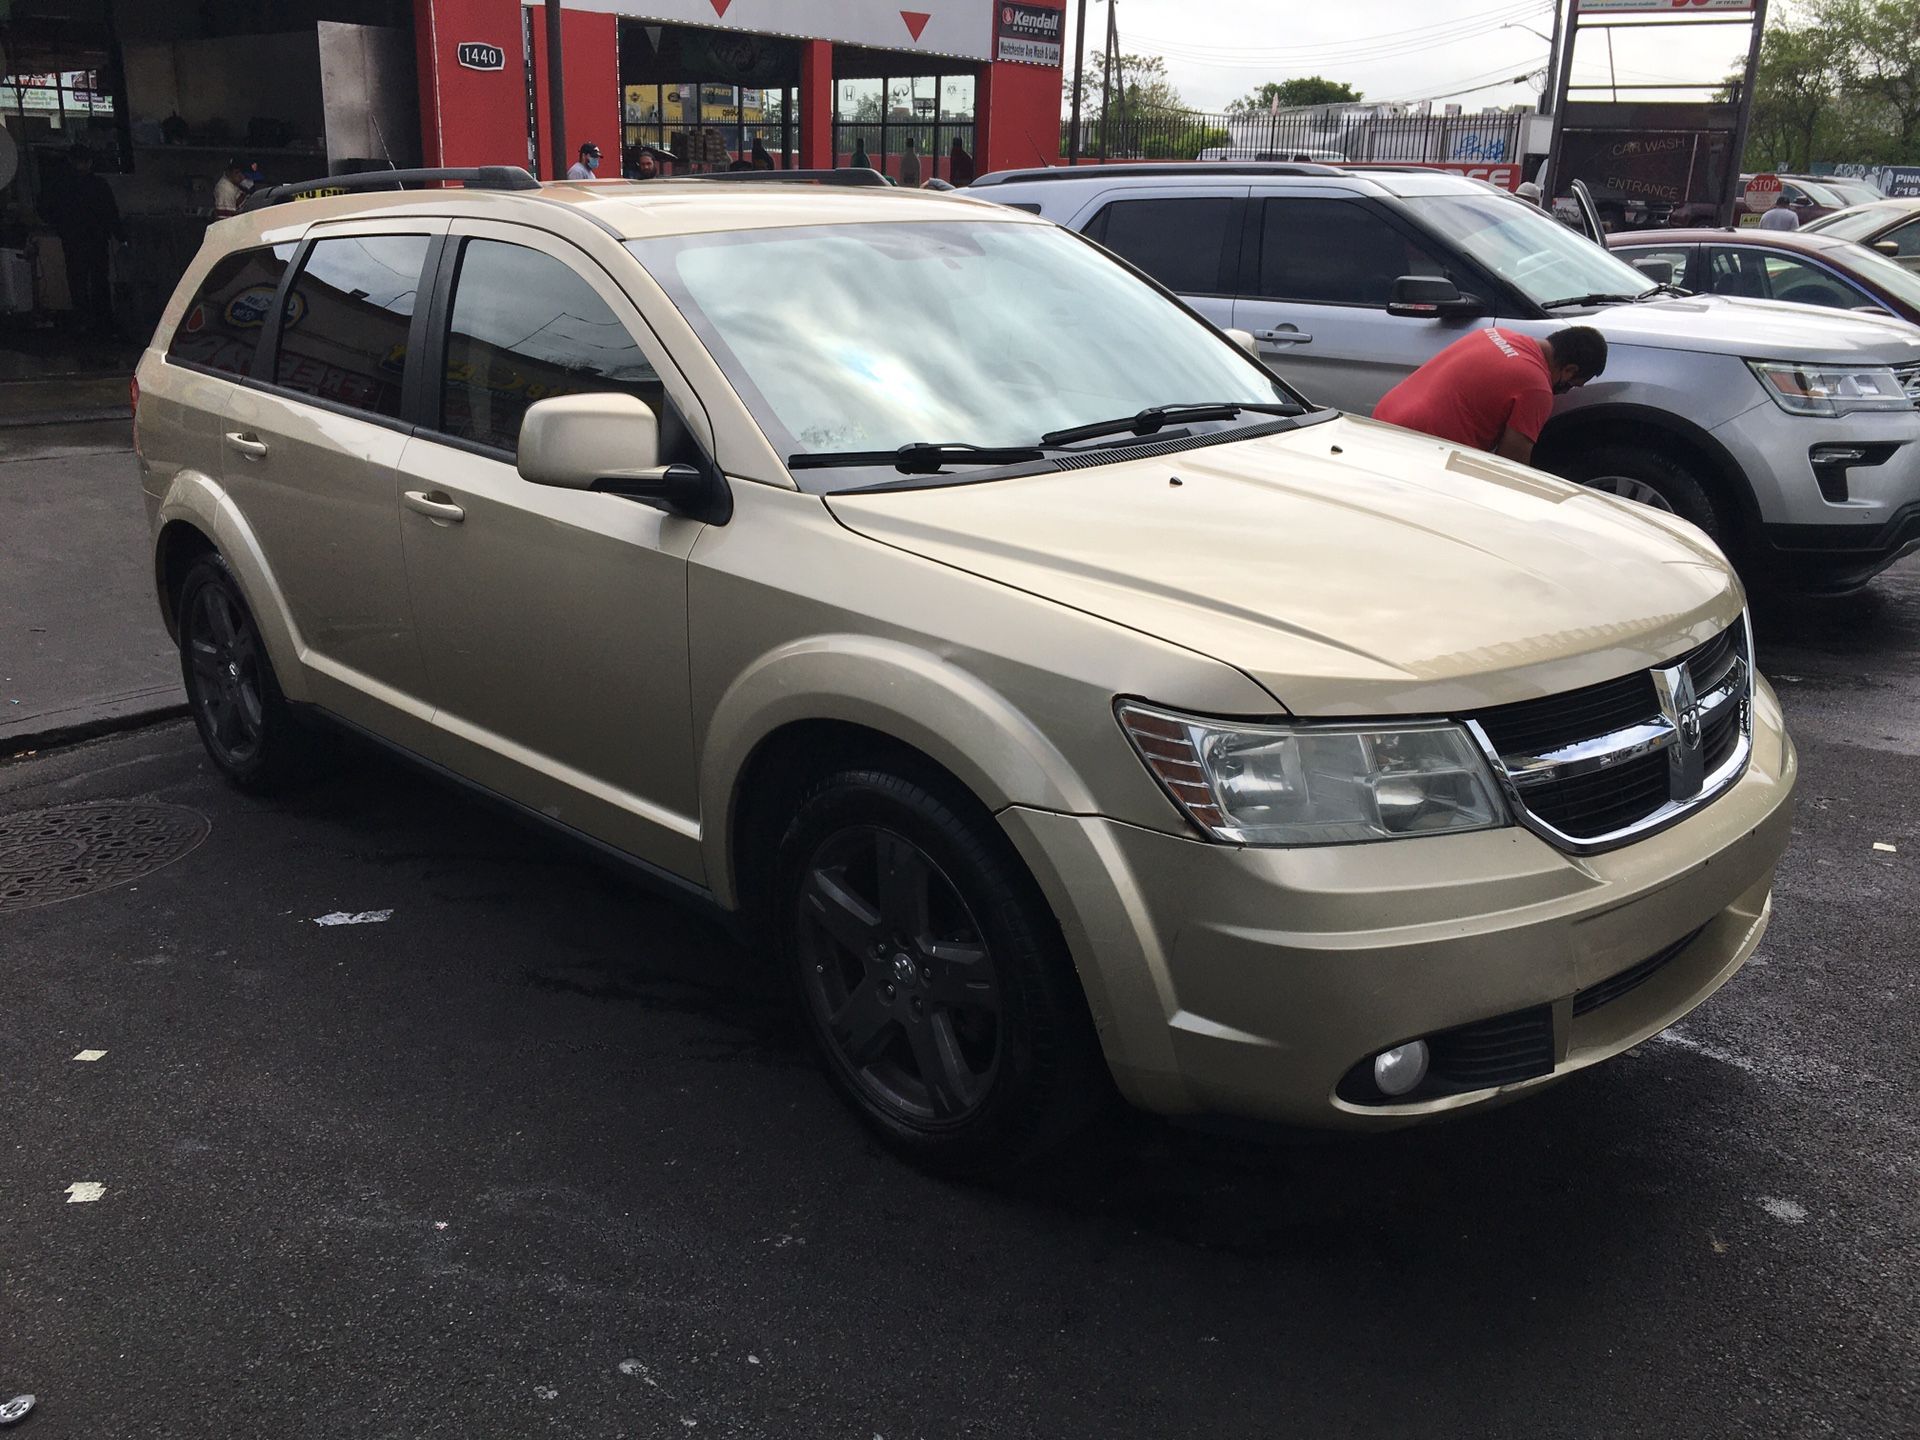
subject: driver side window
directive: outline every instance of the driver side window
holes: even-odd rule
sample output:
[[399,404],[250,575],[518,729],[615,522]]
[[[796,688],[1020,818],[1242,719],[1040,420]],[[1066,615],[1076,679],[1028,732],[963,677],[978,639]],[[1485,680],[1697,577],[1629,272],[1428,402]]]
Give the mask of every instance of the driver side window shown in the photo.
[[442,432],[511,455],[516,453],[521,423],[527,408],[538,400],[568,394],[609,392],[635,395],[654,410],[660,421],[661,463],[698,460],[696,447],[666,395],[659,375],[616,314],[584,278],[558,259],[530,247],[482,238],[466,239],[458,260],[449,317],[439,414]]
[[1393,281],[1404,274],[1453,278],[1443,263],[1369,207],[1341,198],[1270,198],[1263,202],[1258,289],[1261,298],[1312,303],[1384,307],[1390,302]]

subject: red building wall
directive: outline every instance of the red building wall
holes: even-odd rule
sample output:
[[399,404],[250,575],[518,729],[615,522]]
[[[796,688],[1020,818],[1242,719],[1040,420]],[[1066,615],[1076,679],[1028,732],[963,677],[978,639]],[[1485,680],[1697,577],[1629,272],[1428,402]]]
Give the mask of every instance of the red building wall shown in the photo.
[[[525,61],[519,0],[414,0],[416,53],[419,76],[423,164],[430,166],[469,166],[487,164],[524,164],[526,155]],[[459,66],[455,50],[464,41],[497,45],[505,54],[505,67],[498,71],[479,71]]]
[[[619,80],[617,18],[607,13],[563,10],[562,52],[567,162],[572,164],[580,145],[590,140],[599,144],[604,154],[599,175],[612,180],[621,178],[622,102]],[[544,12],[537,7],[531,11],[534,78],[536,90],[539,174],[542,179],[560,179],[565,173],[551,174],[551,142],[548,136],[549,110]]]

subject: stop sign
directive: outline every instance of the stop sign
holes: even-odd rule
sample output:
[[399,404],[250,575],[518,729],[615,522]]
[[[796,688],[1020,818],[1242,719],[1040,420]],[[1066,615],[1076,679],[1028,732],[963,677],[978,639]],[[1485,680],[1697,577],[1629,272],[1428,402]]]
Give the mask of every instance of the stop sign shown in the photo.
[[1745,190],[1745,202],[1750,211],[1763,211],[1773,206],[1782,189],[1782,182],[1777,174],[1763,173],[1754,176],[1748,183]]

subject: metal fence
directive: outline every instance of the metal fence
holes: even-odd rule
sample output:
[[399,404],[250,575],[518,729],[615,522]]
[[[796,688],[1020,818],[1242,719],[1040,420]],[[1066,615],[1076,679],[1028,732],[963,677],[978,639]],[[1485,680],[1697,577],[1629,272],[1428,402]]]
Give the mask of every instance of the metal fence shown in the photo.
[[[1467,115],[1382,114],[1362,108],[1332,108],[1252,115],[1182,111],[1162,111],[1132,114],[1116,103],[1111,115],[1083,119],[1079,152],[1085,158],[1161,160],[1257,159],[1435,163],[1499,163],[1520,159],[1522,114],[1504,112]],[[1060,154],[1072,153],[1072,129],[1063,121]]]

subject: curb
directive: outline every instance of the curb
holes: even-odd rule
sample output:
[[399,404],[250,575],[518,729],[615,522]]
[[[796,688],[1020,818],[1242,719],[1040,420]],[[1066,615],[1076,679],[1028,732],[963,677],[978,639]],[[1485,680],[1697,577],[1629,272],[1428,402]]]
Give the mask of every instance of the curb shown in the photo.
[[147,728],[189,717],[191,712],[187,704],[179,703],[122,714],[97,717],[32,733],[10,736],[0,740],[0,764],[90,740]]
[[77,409],[29,411],[10,415],[0,415],[0,430],[69,424],[84,424],[131,419],[126,405]]

